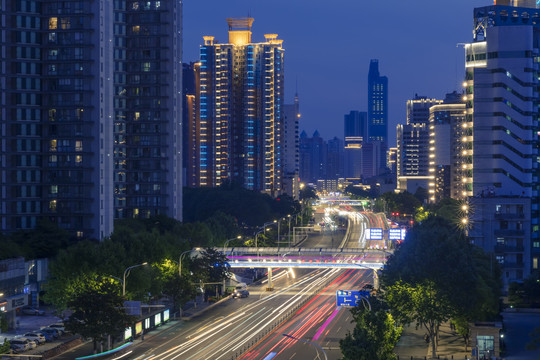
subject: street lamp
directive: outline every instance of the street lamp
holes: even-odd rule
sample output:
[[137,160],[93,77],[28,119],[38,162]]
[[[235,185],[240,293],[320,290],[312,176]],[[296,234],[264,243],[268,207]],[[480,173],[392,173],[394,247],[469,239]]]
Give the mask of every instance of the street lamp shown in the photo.
[[264,226],[264,228],[256,233],[255,234],[255,244],[257,253],[257,257],[259,257],[258,244],[258,240],[257,238],[258,234],[259,234],[265,231],[266,228]]
[[186,254],[191,252],[193,250],[189,250],[187,251],[186,251],[180,254],[179,259],[179,276],[181,276],[182,264],[182,257]]
[[291,220],[292,218],[290,214],[287,215],[288,219],[288,243],[289,247],[291,246],[290,229]]
[[[299,341],[301,341],[307,344],[310,344],[320,349],[322,352],[326,360],[328,360],[327,354],[326,353],[324,349],[319,345],[313,342],[299,338],[283,333],[282,335],[289,338]],[[318,350],[317,353],[318,355]]]
[[237,237],[226,240],[226,241],[223,246],[223,252],[225,256],[225,250],[226,246],[229,242],[237,239],[241,239],[242,237],[243,236],[239,235]]
[[129,274],[130,270],[137,267],[144,266],[148,264],[149,263],[145,262],[144,263],[128,267],[124,272],[123,277],[123,296],[125,296],[126,281],[126,277],[130,275]]

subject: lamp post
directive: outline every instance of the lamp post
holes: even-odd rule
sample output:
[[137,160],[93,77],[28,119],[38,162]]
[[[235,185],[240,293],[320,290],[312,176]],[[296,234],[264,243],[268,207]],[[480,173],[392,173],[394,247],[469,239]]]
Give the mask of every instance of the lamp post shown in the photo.
[[241,239],[242,237],[243,236],[239,235],[237,237],[226,240],[226,241],[223,246],[223,252],[225,256],[225,250],[226,246],[229,242],[237,239]]
[[287,215],[288,219],[288,244],[290,248],[291,245],[290,231],[291,219],[292,219],[290,214]]
[[125,296],[126,281],[126,277],[129,276],[129,272],[134,268],[147,265],[149,263],[145,262],[144,263],[136,265],[131,266],[125,269],[123,276],[123,296]]
[[189,250],[187,251],[186,251],[180,254],[179,259],[179,276],[181,276],[182,270],[182,257],[186,254],[191,252],[193,250]]
[[[325,359],[328,360],[327,354],[326,353],[324,349],[319,345],[313,342],[299,338],[292,336],[288,334],[283,333],[282,335],[289,338],[299,341],[301,341],[307,344],[310,344],[318,348],[322,351],[323,354]],[[318,354],[318,351],[317,352]]]
[[258,231],[255,235],[255,244],[257,253],[257,257],[259,257],[258,244],[258,240],[257,238],[258,234],[259,234],[265,231],[265,226],[262,230]]

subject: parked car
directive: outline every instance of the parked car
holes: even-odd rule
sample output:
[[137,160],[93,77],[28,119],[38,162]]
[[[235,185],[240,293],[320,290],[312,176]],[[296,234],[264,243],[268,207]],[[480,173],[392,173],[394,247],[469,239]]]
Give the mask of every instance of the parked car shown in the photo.
[[39,330],[43,334],[52,336],[55,340],[56,339],[59,337],[60,337],[60,332],[55,328],[48,327],[44,327]]
[[235,291],[232,295],[233,298],[241,298],[248,297],[249,295],[249,291],[247,290],[235,290]]
[[32,332],[28,332],[30,333],[25,333],[24,336],[25,337],[35,342],[39,345],[44,343],[46,342],[46,338],[41,334],[36,333]]
[[54,329],[58,330],[60,336],[64,335],[65,331],[65,328],[63,323],[57,323],[49,325],[50,328],[54,328]]
[[18,353],[26,351],[29,349],[29,344],[27,343],[25,338],[16,338],[9,340],[11,349],[15,352]]
[[37,343],[34,341],[30,339],[25,337],[26,341],[29,347],[29,349],[35,349],[37,347]]
[[[56,338],[53,332],[44,332],[40,330],[39,331],[35,331],[34,333],[42,336],[46,339],[47,342],[51,342],[55,340]],[[56,329],[54,332],[58,333],[57,332]]]
[[22,308],[22,313],[26,315],[32,315],[41,316],[45,315],[45,311],[34,308],[30,306],[26,306]]

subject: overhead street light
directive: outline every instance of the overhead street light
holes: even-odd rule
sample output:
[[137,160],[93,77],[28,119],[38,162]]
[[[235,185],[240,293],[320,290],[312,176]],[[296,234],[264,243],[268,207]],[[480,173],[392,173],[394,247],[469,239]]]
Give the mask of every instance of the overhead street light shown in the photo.
[[149,263],[145,262],[144,263],[136,265],[131,266],[125,269],[123,277],[123,296],[125,296],[126,282],[126,277],[129,276],[129,272],[134,268],[147,265]]
[[237,237],[226,240],[223,246],[223,252],[225,256],[225,250],[226,246],[229,242],[235,240],[243,238],[241,237],[243,236],[239,235]]

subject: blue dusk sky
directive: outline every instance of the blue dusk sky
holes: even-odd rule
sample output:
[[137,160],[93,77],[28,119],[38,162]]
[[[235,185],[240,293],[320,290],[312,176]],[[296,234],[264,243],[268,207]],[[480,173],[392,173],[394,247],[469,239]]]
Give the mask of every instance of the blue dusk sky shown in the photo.
[[300,131],[305,130],[310,137],[316,129],[326,141],[336,136],[343,139],[343,115],[352,110],[367,111],[367,76],[370,59],[379,59],[379,73],[389,78],[389,144],[395,146],[396,139],[396,125],[406,121],[406,101],[416,94],[441,99],[446,93],[461,89],[464,76],[464,49],[457,44],[472,41],[473,8],[494,4],[492,0],[412,0],[408,1],[388,0],[325,0],[184,0],[184,27],[183,62],[198,61],[202,36],[211,35],[224,44],[228,39],[226,17],[254,17],[252,42],[263,42],[265,33],[277,33],[284,42],[286,103],[292,103],[297,81],[301,112]]

